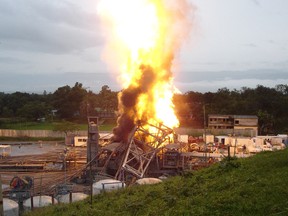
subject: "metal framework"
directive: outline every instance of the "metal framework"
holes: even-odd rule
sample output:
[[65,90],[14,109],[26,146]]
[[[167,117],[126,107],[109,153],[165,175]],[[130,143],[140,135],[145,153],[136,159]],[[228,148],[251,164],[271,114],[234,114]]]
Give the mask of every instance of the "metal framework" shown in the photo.
[[169,143],[173,135],[173,130],[170,128],[162,124],[158,124],[158,126],[150,124],[143,124],[139,123],[130,134],[128,141],[128,145],[124,159],[116,174],[116,178],[120,180],[125,180],[125,173],[129,173],[138,178],[143,178],[146,172],[149,165],[159,150],[160,147],[165,143]]

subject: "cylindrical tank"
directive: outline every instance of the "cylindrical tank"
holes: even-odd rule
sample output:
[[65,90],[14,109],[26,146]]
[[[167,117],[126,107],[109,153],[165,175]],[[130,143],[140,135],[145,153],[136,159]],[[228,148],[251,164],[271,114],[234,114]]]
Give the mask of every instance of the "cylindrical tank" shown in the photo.
[[[88,195],[83,193],[72,193],[72,202],[74,202],[78,201],[83,200],[88,197]],[[61,195],[58,197],[58,201],[61,203],[70,203],[70,192],[69,194]]]
[[[52,197],[50,196],[43,195],[45,196],[34,196],[33,199],[33,207],[36,208],[42,207],[50,205],[52,205]],[[24,210],[30,210],[31,208],[31,198],[27,198],[29,199],[26,199],[23,203]],[[54,204],[57,204],[58,202],[55,198],[54,200]]]
[[18,203],[14,201],[7,198],[3,198],[3,205],[4,215],[7,216],[19,216],[19,208]]
[[125,183],[122,182],[118,180],[112,179],[105,179],[103,180],[97,181],[97,182],[93,184],[93,195],[99,194],[99,193],[103,191],[108,192],[106,191],[116,190],[122,188],[126,186]]
[[136,184],[142,185],[147,184],[154,184],[161,183],[162,181],[161,179],[155,178],[141,178],[143,179],[138,179],[136,182]]

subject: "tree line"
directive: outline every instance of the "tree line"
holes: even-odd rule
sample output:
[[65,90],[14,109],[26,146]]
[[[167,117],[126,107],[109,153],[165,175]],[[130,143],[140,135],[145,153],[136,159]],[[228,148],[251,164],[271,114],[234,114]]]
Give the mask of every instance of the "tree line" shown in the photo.
[[[252,115],[258,116],[259,124],[259,134],[265,134],[288,133],[288,85],[281,84],[272,88],[259,85],[255,88],[251,88],[243,87],[239,90],[230,90],[226,88],[222,88],[215,92],[209,92],[203,93],[191,91],[181,94],[174,95],[174,101],[176,114],[180,121],[180,126],[187,126],[197,128],[203,128],[204,124],[204,115],[213,114]],[[86,88],[80,83],[76,82],[72,87],[67,85],[59,88],[53,93],[32,94],[19,92],[11,93],[0,93],[0,119],[14,119],[21,118],[30,121],[36,121],[44,118],[49,121],[61,120],[82,122],[86,122],[88,115],[97,115],[102,112],[116,113],[118,105],[117,96],[118,92],[111,90],[108,85],[104,85],[97,94]]]
[[177,112],[180,117],[182,125],[189,125],[197,128],[204,125],[204,108],[206,115],[211,114],[242,115],[254,115],[258,116],[258,122],[259,134],[267,134],[288,133],[288,114],[287,110],[288,106],[288,85],[279,84],[273,88],[265,87],[259,84],[255,89],[251,88],[243,87],[239,90],[230,90],[226,88],[217,89],[219,90],[214,93],[210,92],[202,93],[190,91],[184,94],[176,95],[174,98]]
[[0,93],[0,119],[24,119],[28,121],[38,121],[44,118],[51,121],[60,120],[83,122],[87,121],[87,115],[96,115],[100,112],[115,112],[117,109],[117,92],[112,91],[107,84],[103,86],[99,93],[94,93],[86,88],[80,83],[76,82],[74,86],[71,87],[67,85],[60,87],[53,93],[47,93],[44,90],[43,94],[27,93],[17,92],[9,94],[5,93]]

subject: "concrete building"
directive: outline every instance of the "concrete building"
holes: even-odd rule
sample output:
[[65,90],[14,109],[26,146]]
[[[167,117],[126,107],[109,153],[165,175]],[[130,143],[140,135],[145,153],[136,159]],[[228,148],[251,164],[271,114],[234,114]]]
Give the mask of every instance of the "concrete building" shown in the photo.
[[258,117],[254,115],[223,115],[211,114],[209,115],[208,116],[208,129],[224,129],[243,130],[254,130],[257,136],[258,126]]

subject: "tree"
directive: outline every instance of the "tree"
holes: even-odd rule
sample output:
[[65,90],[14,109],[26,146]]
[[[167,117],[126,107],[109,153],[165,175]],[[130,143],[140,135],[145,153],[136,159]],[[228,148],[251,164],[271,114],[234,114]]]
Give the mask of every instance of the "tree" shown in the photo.
[[67,137],[68,133],[72,133],[80,130],[80,129],[78,125],[68,121],[63,121],[61,122],[56,124],[54,127],[53,131],[64,132]]
[[71,119],[76,116],[78,115],[79,117],[80,113],[80,106],[87,92],[83,87],[81,83],[76,82],[73,88],[67,85],[59,88],[53,93],[53,104],[60,118],[67,119]]
[[17,112],[17,116],[26,118],[28,120],[36,120],[40,118],[48,116],[48,115],[50,111],[49,106],[46,105],[46,103],[37,101],[31,101],[33,102],[29,102],[20,108],[19,108]]
[[275,91],[281,92],[279,93],[283,93],[282,94],[287,96],[288,94],[288,85],[287,84],[283,85],[285,84],[278,84],[280,85],[276,85],[275,89],[277,90]]
[[9,95],[10,94],[8,94],[4,101],[8,110],[12,110],[14,118],[15,117],[17,116],[17,110],[22,107],[31,100],[31,96],[27,93],[16,92]]
[[98,95],[97,96],[95,106],[102,111],[111,112],[115,112],[113,111],[117,110],[118,104],[118,100],[117,96],[118,92],[115,92],[111,91],[108,85],[103,85]]
[[275,121],[274,117],[271,115],[266,111],[259,110],[257,114],[258,116],[259,134],[262,135],[266,135],[270,133],[274,133],[273,129]]
[[85,96],[82,101],[80,105],[80,115],[84,118],[85,116],[85,118],[90,115],[96,115],[97,98],[98,98],[96,94],[95,94],[91,91],[89,91]]

